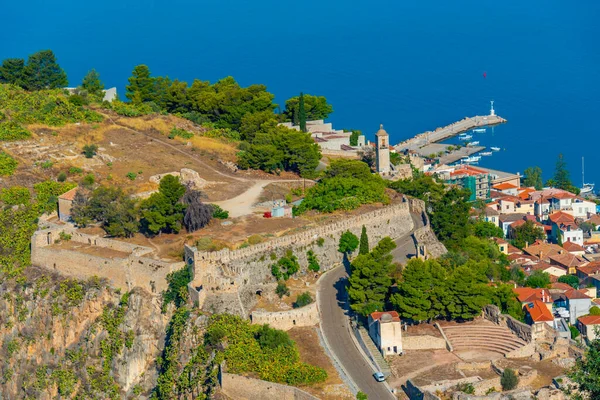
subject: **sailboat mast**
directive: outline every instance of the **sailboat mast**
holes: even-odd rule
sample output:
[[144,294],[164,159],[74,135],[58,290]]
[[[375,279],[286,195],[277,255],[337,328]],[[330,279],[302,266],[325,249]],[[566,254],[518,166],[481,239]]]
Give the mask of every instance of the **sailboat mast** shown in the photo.
[[582,189],[585,185],[584,170],[584,157],[582,157]]

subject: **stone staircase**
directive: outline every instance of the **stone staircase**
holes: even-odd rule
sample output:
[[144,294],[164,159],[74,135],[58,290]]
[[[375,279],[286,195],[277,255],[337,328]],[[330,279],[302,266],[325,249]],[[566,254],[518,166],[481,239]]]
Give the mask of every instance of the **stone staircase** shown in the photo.
[[475,350],[484,350],[499,353],[503,355],[520,348],[526,345],[527,343],[512,333],[507,327],[491,324],[469,324],[462,326],[451,326],[441,327],[444,333],[451,344],[454,351]]
[[386,376],[390,376],[391,372],[389,365],[377,347],[369,335],[367,330],[361,326],[354,332],[357,333],[360,339],[360,345],[362,346],[366,353],[376,365],[378,370]]

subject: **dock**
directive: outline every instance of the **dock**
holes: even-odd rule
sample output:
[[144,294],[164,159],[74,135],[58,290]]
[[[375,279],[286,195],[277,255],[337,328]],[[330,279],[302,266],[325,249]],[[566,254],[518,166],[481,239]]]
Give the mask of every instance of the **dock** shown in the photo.
[[466,117],[463,119],[446,126],[435,129],[437,130],[424,132],[402,142],[395,146],[396,151],[413,150],[415,151],[424,146],[442,141],[473,129],[501,124],[508,121],[494,114],[484,116]]

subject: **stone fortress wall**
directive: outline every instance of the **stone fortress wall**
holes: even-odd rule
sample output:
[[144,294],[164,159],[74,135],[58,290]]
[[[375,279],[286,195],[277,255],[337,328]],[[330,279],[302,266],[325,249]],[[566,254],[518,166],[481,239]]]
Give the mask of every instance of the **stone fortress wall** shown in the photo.
[[[49,228],[36,231],[31,239],[32,264],[38,266],[80,279],[85,280],[93,276],[97,276],[108,279],[111,285],[115,287],[129,290],[137,286],[145,289],[152,293],[157,293],[167,288],[166,275],[173,271],[183,268],[185,262],[167,262],[150,258],[153,249],[117,240],[82,233],[70,226],[54,226]],[[71,235],[70,243],[75,244],[68,249],[55,248],[51,246],[59,239],[62,232]]]
[[232,399],[245,400],[253,400],[257,399],[266,400],[318,400],[318,398],[298,388],[281,384],[265,381],[244,376],[221,372],[219,375],[219,380],[220,386],[223,392]]
[[319,314],[316,301],[309,305],[299,308],[286,311],[270,312],[259,310],[251,312],[251,320],[252,324],[267,324],[274,328],[286,331],[296,327],[313,326],[319,323]]
[[[290,249],[298,259],[301,267],[300,274],[307,273],[307,251],[312,250],[318,259],[323,272],[343,262],[343,255],[337,251],[340,235],[348,230],[359,237],[363,224],[367,229],[370,247],[374,247],[381,239],[387,236],[396,239],[411,233],[415,226],[411,213],[420,215],[424,209],[424,203],[420,200],[404,198],[402,203],[397,204],[300,233],[285,236],[263,243],[237,250],[226,249],[216,252],[201,252],[187,245],[185,251],[187,263],[193,270],[193,282],[188,286],[192,299],[205,309],[214,312],[227,312],[247,317],[248,311],[255,304],[256,292],[273,285],[275,280],[271,273],[271,266]],[[433,234],[434,243],[429,243],[431,237],[427,237],[428,242],[422,247],[434,249],[437,253],[446,250],[440,247]],[[417,246],[421,245],[418,239],[414,237]],[[431,229],[426,224],[425,231]],[[442,254],[431,254],[437,256]]]

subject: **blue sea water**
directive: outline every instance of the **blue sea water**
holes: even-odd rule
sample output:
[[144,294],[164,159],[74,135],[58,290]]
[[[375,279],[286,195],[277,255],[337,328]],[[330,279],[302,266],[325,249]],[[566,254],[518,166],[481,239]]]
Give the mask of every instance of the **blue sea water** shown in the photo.
[[510,122],[476,137],[484,145],[506,149],[485,159],[481,165],[516,172],[534,164],[543,168],[545,179],[551,176],[558,153],[564,153],[575,183],[581,185],[581,157],[586,156],[586,181],[600,183],[600,171],[597,167],[600,137],[596,120],[600,106],[600,43],[600,2],[596,0],[565,1],[561,0],[509,0],[407,1],[307,0],[299,1],[251,0],[169,0],[105,0],[100,2],[31,0],[27,2],[3,1],[0,13],[0,59],[25,56],[41,49],[52,48],[75,86],[90,68],[97,68],[107,86],[117,86],[122,95],[127,78],[136,64],[146,63],[154,74],[190,81],[194,78],[213,81],[232,74],[241,84],[264,83],[280,103],[301,91],[326,96],[336,110],[330,119],[337,127],[360,129],[372,139],[381,122],[390,134],[392,143],[468,116],[487,114],[492,98],[497,112]]

